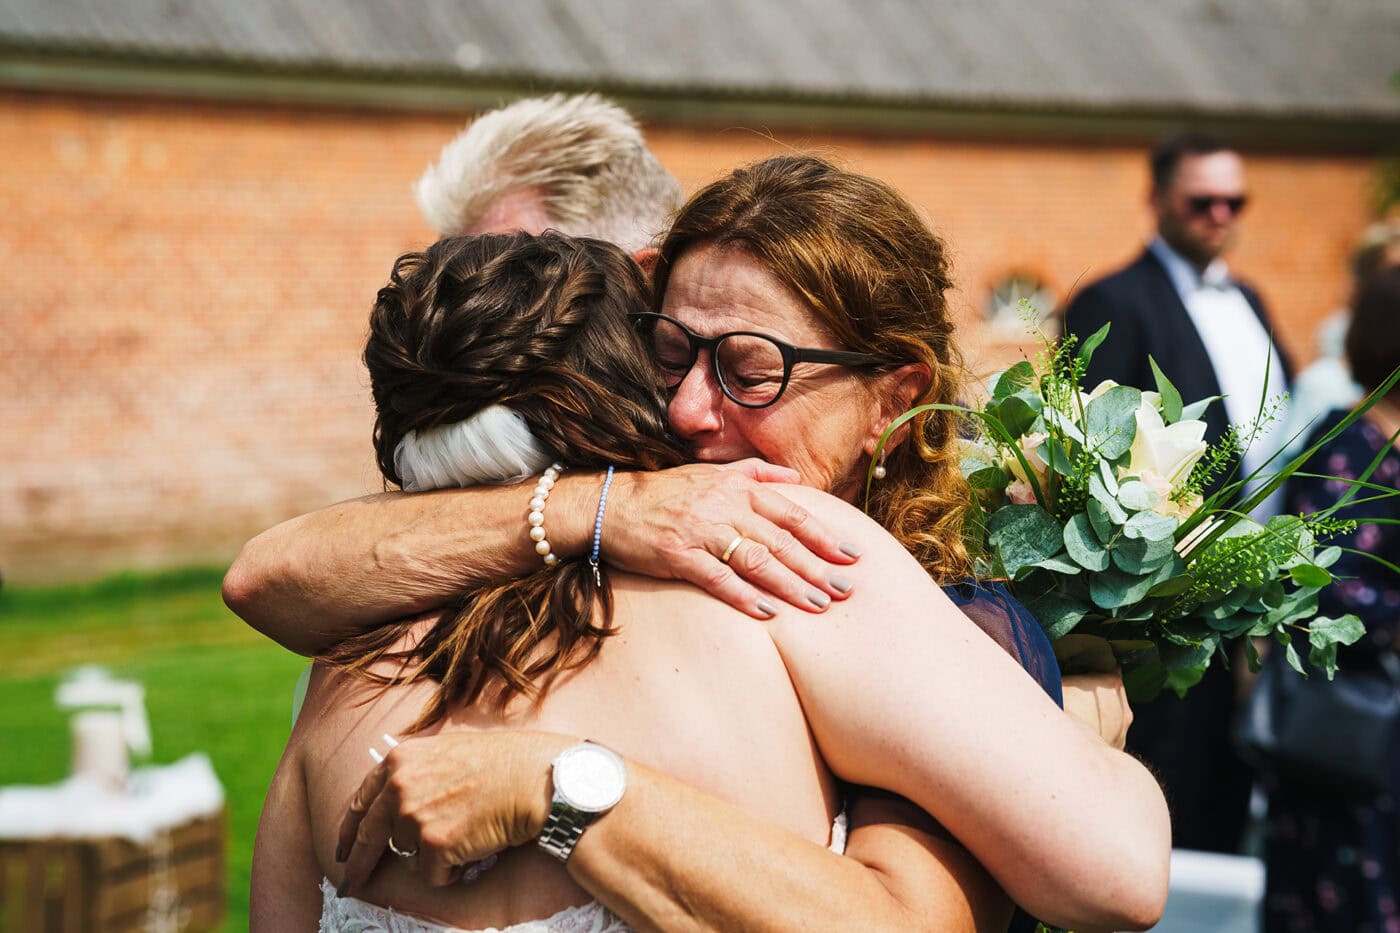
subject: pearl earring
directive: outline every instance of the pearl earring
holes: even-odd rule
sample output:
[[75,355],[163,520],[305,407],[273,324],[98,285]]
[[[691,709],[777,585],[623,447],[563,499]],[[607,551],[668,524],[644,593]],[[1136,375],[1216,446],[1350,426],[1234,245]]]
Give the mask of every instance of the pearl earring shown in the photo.
[[874,479],[879,480],[885,479],[887,475],[887,470],[885,465],[886,457],[886,452],[882,451],[880,457],[878,464],[874,467],[873,475]]

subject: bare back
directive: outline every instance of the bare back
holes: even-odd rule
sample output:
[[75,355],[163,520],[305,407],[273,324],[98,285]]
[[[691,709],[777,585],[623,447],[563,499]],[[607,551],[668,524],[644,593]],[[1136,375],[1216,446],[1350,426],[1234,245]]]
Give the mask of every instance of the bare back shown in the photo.
[[[782,660],[764,627],[686,584],[613,574],[616,635],[604,640],[600,654],[585,667],[562,678],[538,707],[517,698],[502,717],[482,703],[456,711],[435,732],[526,728],[589,737],[638,762],[659,769],[825,846],[839,804],[833,780],[820,758]],[[338,828],[352,796],[373,763],[366,750],[384,747],[382,733],[402,735],[430,695],[428,685],[400,686],[377,696],[375,687],[317,666],[302,712],[275,782],[305,777],[303,802],[320,873],[337,882],[340,870],[333,857]],[[432,888],[389,858],[357,897],[467,928],[501,926],[546,916],[589,899],[558,863],[531,845],[503,853],[496,867],[471,884]]]

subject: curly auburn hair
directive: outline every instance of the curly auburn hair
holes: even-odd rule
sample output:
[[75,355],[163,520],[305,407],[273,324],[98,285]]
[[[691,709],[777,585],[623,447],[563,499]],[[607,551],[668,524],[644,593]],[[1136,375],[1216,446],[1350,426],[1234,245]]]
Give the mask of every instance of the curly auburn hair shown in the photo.
[[[573,466],[660,469],[685,462],[683,449],[668,427],[662,382],[628,315],[647,307],[648,289],[642,272],[624,251],[606,242],[548,233],[449,238],[398,259],[370,314],[370,333],[364,352],[377,414],[373,437],[380,469],[387,481],[400,484],[393,453],[405,434],[467,419],[489,405],[504,405],[523,417],[536,437],[560,459]],[[406,621],[351,638],[323,659],[384,685],[434,677],[439,687],[413,729],[440,721],[453,706],[473,703],[485,693],[502,707],[514,694],[541,695],[560,673],[590,662],[611,630],[612,596],[606,576],[598,586],[585,560],[571,559],[507,584],[485,584],[467,592],[411,649],[394,649],[414,623]],[[368,671],[381,659],[406,662],[406,673],[390,678]]]
[[[904,198],[881,181],[841,169],[814,156],[784,155],[746,166],[700,190],[685,204],[662,244],[654,273],[656,311],[676,263],[688,251],[707,246],[738,249],[760,262],[810,308],[813,314],[847,348],[905,363],[924,363],[932,374],[926,390],[913,404],[957,402],[963,370],[944,293],[952,286],[945,246]],[[959,471],[956,447],[960,418],[953,412],[935,410],[913,419],[909,442],[888,450],[887,477],[873,486],[867,510],[942,584],[961,581],[970,574],[971,563],[963,539],[963,515],[971,494]]]

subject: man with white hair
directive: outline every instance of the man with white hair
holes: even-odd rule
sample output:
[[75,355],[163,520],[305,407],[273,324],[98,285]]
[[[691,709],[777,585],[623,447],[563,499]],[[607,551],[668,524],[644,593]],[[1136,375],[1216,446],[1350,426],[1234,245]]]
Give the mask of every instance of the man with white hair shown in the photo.
[[613,242],[639,257],[655,243],[682,202],[681,186],[649,150],[635,120],[624,109],[594,94],[524,99],[480,116],[442,149],[438,162],[427,169],[413,188],[423,216],[442,236],[523,230],[534,234],[551,227],[569,235],[593,237]]

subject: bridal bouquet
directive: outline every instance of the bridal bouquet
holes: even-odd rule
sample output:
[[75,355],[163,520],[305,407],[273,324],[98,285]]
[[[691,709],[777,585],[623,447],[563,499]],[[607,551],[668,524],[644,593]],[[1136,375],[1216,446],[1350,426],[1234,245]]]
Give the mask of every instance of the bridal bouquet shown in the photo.
[[[1042,624],[1067,672],[1119,664],[1132,699],[1147,699],[1166,687],[1182,693],[1198,681],[1226,640],[1248,636],[1274,638],[1293,667],[1306,676],[1299,645],[1304,644],[1310,664],[1333,676],[1338,646],[1358,641],[1365,629],[1356,616],[1319,617],[1316,594],[1333,580],[1328,570],[1342,552],[1325,542],[1352,525],[1332,517],[1362,489],[1380,490],[1361,476],[1337,506],[1310,516],[1278,516],[1261,525],[1247,515],[1319,448],[1361,415],[1358,410],[1293,461],[1271,472],[1237,479],[1226,473],[1275,413],[1263,402],[1256,422],[1235,429],[1216,445],[1206,445],[1202,414],[1214,398],[1186,404],[1153,360],[1155,392],[1105,382],[1086,392],[1079,385],[1088,363],[1110,328],[1106,326],[1078,346],[1073,337],[1046,347],[1035,365],[1024,360],[995,377],[985,403],[964,409],[977,431],[964,445],[961,468],[975,495],[967,526],[970,551],[979,559],[979,576],[1008,579],[1013,591]],[[1260,666],[1254,643],[1243,639],[1251,669]],[[932,406],[907,412],[891,429]]]

